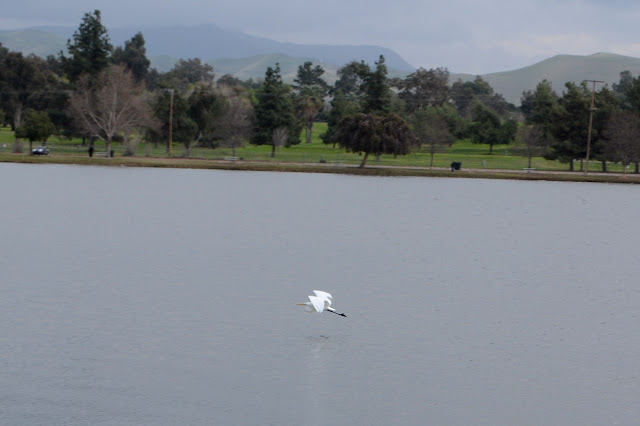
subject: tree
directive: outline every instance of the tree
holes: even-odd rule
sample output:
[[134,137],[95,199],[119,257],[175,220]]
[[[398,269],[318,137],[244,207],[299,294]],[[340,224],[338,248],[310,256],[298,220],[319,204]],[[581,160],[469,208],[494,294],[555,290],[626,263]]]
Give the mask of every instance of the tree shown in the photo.
[[169,147],[169,134],[171,131],[171,140],[182,142],[185,147],[186,151],[185,155],[189,156],[193,142],[197,139],[198,126],[195,122],[189,115],[190,105],[188,100],[179,92],[174,92],[172,97],[171,91],[163,91],[161,95],[157,97],[154,103],[153,108],[154,115],[161,124],[159,128],[151,133],[150,137],[156,143],[162,141],[167,143],[167,152],[170,152]]
[[416,141],[407,123],[399,115],[392,113],[385,116],[380,116],[372,114],[358,113],[354,115],[345,117],[338,125],[335,137],[343,148],[351,152],[365,153],[363,159],[359,167],[364,167],[370,154],[379,155],[384,154],[405,155],[409,152],[411,144]]
[[620,72],[620,78],[619,83],[615,83],[612,85],[612,89],[615,94],[618,98],[621,108],[626,109],[630,109],[631,107],[628,96],[634,89],[634,79],[631,72],[627,70]]
[[498,135],[498,141],[497,139],[498,144],[510,144],[516,137],[517,132],[518,128],[518,123],[513,119],[509,119],[501,123]]
[[15,136],[17,138],[29,140],[29,152],[32,152],[32,143],[35,141],[42,141],[45,145],[47,140],[54,132],[55,128],[51,120],[45,111],[28,110],[23,124],[16,129]]
[[145,81],[149,72],[150,62],[146,55],[145,39],[140,31],[129,41],[125,41],[124,48],[118,46],[113,53],[112,59],[114,64],[121,64],[126,66],[129,71],[131,71],[133,78],[136,83],[141,83]]
[[619,100],[616,94],[610,90],[606,85],[599,91],[595,93],[595,110],[593,115],[592,132],[592,141],[590,154],[593,153],[592,158],[600,160],[603,172],[607,172],[607,161],[611,160],[616,161],[618,160],[609,157],[610,150],[606,148],[606,137],[604,134],[608,123],[611,116],[614,112],[619,110]]
[[203,62],[198,58],[184,60],[180,59],[170,71],[158,77],[157,85],[163,88],[173,88],[185,93],[189,87],[199,83],[213,84],[215,77],[214,71],[212,66]]
[[75,83],[83,74],[88,74],[92,83],[110,64],[110,58],[113,48],[110,42],[107,30],[101,23],[101,11],[95,10],[93,14],[86,13],[78,29],[73,36],[73,40],[67,40],[67,49],[70,57],[68,58],[60,51],[60,58],[63,68],[70,81]]
[[448,123],[443,115],[435,107],[428,107],[416,110],[412,116],[413,132],[419,143],[427,145],[430,156],[430,167],[433,167],[434,155],[447,145],[451,145],[455,140],[455,138],[449,129]]
[[441,68],[426,70],[420,67],[417,71],[411,74],[401,81],[399,85],[400,90],[399,97],[406,102],[408,113],[430,106],[439,106],[443,104],[448,100],[449,94],[449,71],[445,68]]
[[437,108],[438,114],[444,118],[448,126],[449,130],[456,139],[463,139],[469,137],[470,119],[462,117],[458,112],[454,105],[446,103]]
[[307,61],[303,65],[299,66],[296,78],[293,81],[298,85],[294,87],[298,90],[295,99],[295,106],[299,116],[304,124],[305,132],[305,139],[307,143],[311,143],[313,126],[316,117],[323,107],[328,85],[321,77],[324,73],[324,69],[320,66],[312,67],[312,62]]
[[281,147],[287,143],[288,137],[288,129],[283,126],[274,130],[272,138],[273,140],[273,147],[277,147],[278,153],[278,159],[279,161]]
[[323,88],[319,86],[302,86],[296,95],[295,100],[295,104],[298,115],[301,121],[304,125],[305,133],[305,139],[306,143],[311,143],[312,139],[312,134],[314,122],[318,114],[322,109],[324,105],[324,100],[325,92]]
[[473,119],[471,127],[471,139],[472,143],[481,144],[488,144],[490,147],[489,154],[492,154],[493,145],[499,142],[501,125],[500,120],[496,112],[486,106],[481,102],[476,102],[473,107],[472,115]]
[[275,145],[273,145],[273,133],[275,129],[282,127],[289,129],[289,136],[287,142],[287,146],[299,143],[299,136],[300,130],[298,121],[294,113],[294,108],[289,86],[284,84],[281,77],[279,63],[275,68],[269,67],[267,69],[264,82],[257,94],[257,104],[255,107],[255,127],[253,136],[250,142],[256,145],[272,145],[272,157],[275,157]]
[[558,102],[558,96],[552,88],[551,82],[545,79],[537,85],[534,92],[528,91],[523,93],[521,99],[521,109],[527,124],[536,124],[541,126],[547,137],[549,133],[549,127],[552,117],[552,113]]
[[21,125],[24,111],[28,108],[33,106],[34,101],[41,94],[57,87],[58,78],[48,69],[47,62],[34,55],[30,55],[25,58],[20,52],[5,52],[0,58],[0,89],[3,93],[0,97],[0,106],[6,113],[11,122],[11,126],[14,131]]
[[[586,157],[586,153],[589,125],[589,114],[592,92],[585,82],[580,85],[569,82],[565,84],[566,90],[558,101],[558,107],[552,110],[549,128],[554,140],[545,158],[569,164],[569,170],[574,171],[573,159],[582,159]],[[600,158],[605,167],[605,154],[602,135],[609,117],[615,107],[616,99],[612,92],[606,88],[596,93],[591,142],[591,152],[594,158]]]
[[635,173],[639,173],[640,153],[640,118],[637,112],[626,110],[620,110],[613,113],[609,119],[605,134],[608,140],[606,147],[609,158],[619,161],[623,166],[623,171],[626,172],[626,168],[632,161],[636,164]]
[[333,89],[330,90],[330,94],[335,95],[335,92],[340,91],[344,96],[349,97],[359,98],[362,93],[363,76],[370,72],[369,66],[362,62],[352,61],[341,68],[337,71],[338,79],[335,83]]
[[496,94],[490,84],[482,79],[483,77],[477,76],[474,81],[463,82],[460,79],[451,86],[451,98],[459,112],[464,117],[472,116],[474,104],[479,101],[496,112],[501,119],[506,119],[511,118],[515,114],[517,110],[515,106],[505,101],[504,97],[500,94]]
[[215,133],[217,137],[221,138],[223,146],[232,148],[234,158],[236,155],[236,148],[241,147],[244,141],[251,136],[253,112],[252,107],[248,99],[236,92],[225,95],[225,101],[222,114],[217,120]]
[[226,86],[230,87],[243,86],[243,81],[238,78],[230,74],[225,74],[218,78],[218,79],[216,83],[218,87]]
[[200,145],[210,147],[214,147],[216,119],[221,113],[224,103],[224,99],[212,84],[208,82],[202,82],[197,84],[188,99],[189,105],[188,115],[197,126],[196,142]]
[[392,94],[387,77],[388,72],[385,64],[385,60],[384,56],[380,55],[379,59],[376,63],[376,67],[375,71],[371,71],[368,67],[361,66],[356,72],[358,72],[363,81],[361,90],[364,94],[363,106],[362,111],[368,114],[385,115],[391,111]]
[[574,171],[573,160],[577,158],[584,158],[586,154],[586,146],[590,105],[589,96],[584,86],[578,86],[574,83],[569,82],[565,84],[567,90],[558,101],[558,107],[552,110],[550,131],[555,139],[545,157],[551,160],[557,160],[563,163],[569,163],[569,170]]
[[111,152],[111,143],[115,137],[127,137],[129,133],[140,127],[154,129],[158,129],[159,123],[153,117],[146,100],[143,95],[143,87],[134,83],[131,73],[122,66],[114,65],[104,70],[97,78],[94,84],[90,83],[88,74],[78,80],[76,92],[70,98],[70,109],[78,127],[90,137],[99,139],[105,143],[107,152]]
[[459,112],[463,116],[470,116],[474,101],[482,97],[487,97],[493,95],[493,88],[479,76],[477,76],[474,81],[470,81],[464,82],[460,79],[453,83],[451,90],[451,98]]
[[296,84],[295,88],[299,88],[305,86],[319,86],[326,90],[329,88],[326,82],[321,76],[326,72],[320,65],[313,67],[313,63],[307,60],[304,64],[299,66],[296,77],[294,81]]
[[[543,155],[549,144],[549,140],[545,134],[545,131],[542,125],[538,124],[532,125],[525,125],[519,128],[517,132],[517,140],[523,145],[522,152],[528,159],[527,167],[532,168],[532,158],[535,156],[539,156]],[[518,151],[519,149],[515,147],[514,151]]]
[[388,114],[392,108],[392,94],[388,79],[384,56],[380,56],[374,72],[365,62],[351,62],[338,71],[339,78],[332,92],[334,97],[331,103],[331,109],[329,113],[327,132],[321,136],[325,144],[334,144],[341,141],[336,136],[338,131],[337,127],[341,121],[349,116],[359,112],[381,116]]
[[338,141],[335,136],[338,123],[344,118],[348,116],[353,115],[361,111],[360,103],[355,97],[343,94],[342,90],[338,89],[334,93],[327,120],[327,131],[320,136],[324,144],[331,144],[335,145]]

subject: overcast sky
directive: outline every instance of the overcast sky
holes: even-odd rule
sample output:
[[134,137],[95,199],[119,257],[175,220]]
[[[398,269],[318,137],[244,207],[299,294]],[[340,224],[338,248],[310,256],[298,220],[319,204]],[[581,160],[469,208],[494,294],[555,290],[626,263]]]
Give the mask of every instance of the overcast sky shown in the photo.
[[282,41],[304,44],[375,44],[393,49],[412,65],[425,68],[446,67],[452,72],[483,74],[520,68],[558,54],[585,55],[604,52],[640,57],[640,2],[628,0],[395,0],[334,0],[312,1],[288,0],[107,0],[19,0],[1,9],[0,29],[7,30],[39,25],[58,25],[78,27],[84,13],[99,9],[102,13],[103,24],[108,28],[124,27],[142,30],[159,26],[212,24]]

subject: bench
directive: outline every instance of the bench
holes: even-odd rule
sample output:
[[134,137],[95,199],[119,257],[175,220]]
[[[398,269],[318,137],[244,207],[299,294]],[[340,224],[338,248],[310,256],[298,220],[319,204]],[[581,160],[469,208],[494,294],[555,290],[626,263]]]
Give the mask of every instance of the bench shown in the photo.
[[98,157],[108,157],[108,153],[105,151],[94,151],[93,154],[93,156]]
[[524,170],[528,173],[532,171],[536,171],[536,168],[523,168],[523,170]]
[[223,158],[225,159],[223,160],[230,161],[237,161],[238,159],[238,157],[232,156],[228,156]]
[[340,161],[331,161],[331,164],[336,165],[340,165],[343,163]]

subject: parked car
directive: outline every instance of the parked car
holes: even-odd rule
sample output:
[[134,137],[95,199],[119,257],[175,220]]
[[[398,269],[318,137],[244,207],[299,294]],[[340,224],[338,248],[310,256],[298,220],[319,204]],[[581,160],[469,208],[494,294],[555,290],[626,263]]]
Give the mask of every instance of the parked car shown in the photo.
[[48,148],[45,146],[37,146],[32,150],[32,154],[35,155],[48,155],[50,152],[49,148]]

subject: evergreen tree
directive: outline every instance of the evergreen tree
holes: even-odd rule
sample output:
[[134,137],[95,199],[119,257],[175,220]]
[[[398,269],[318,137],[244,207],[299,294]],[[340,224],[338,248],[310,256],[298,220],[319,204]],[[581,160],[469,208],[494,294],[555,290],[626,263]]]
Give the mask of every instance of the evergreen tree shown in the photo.
[[272,157],[275,156],[275,147],[273,135],[275,130],[283,127],[288,129],[287,146],[300,143],[299,136],[300,128],[294,112],[294,107],[290,91],[290,87],[282,82],[279,63],[275,68],[268,67],[265,76],[265,80],[257,95],[257,104],[255,107],[255,131],[250,143],[257,145],[272,145]]
[[60,56],[63,68],[67,76],[72,82],[76,82],[81,75],[88,74],[93,81],[109,66],[112,49],[106,29],[101,22],[101,14],[99,10],[95,10],[93,14],[86,13],[78,29],[73,36],[73,40],[67,40],[67,47],[70,57],[65,57],[61,51]]
[[341,121],[359,112],[381,116],[387,115],[392,109],[392,94],[388,79],[384,56],[381,55],[376,64],[376,70],[372,71],[370,67],[363,62],[357,62],[353,61],[338,71],[339,79],[336,83],[332,92],[334,96],[331,104],[332,108],[329,113],[327,132],[321,136],[324,143],[329,144],[342,143],[339,138],[344,136],[344,131],[338,131],[338,126]]
[[500,137],[501,122],[496,112],[486,106],[481,101],[476,101],[472,108],[472,113],[473,121],[471,125],[471,142],[478,144],[488,144],[490,147],[489,153],[491,156],[494,143],[499,143]]
[[359,167],[364,167],[370,154],[379,155],[383,154],[406,155],[415,141],[414,137],[408,124],[399,115],[392,113],[383,116],[372,114],[357,113],[357,114],[345,117],[337,126],[336,137],[342,147],[351,152],[365,153],[363,159]]
[[124,64],[131,72],[135,82],[140,83],[145,81],[149,72],[150,62],[146,55],[145,41],[142,33],[138,32],[130,41],[126,41],[123,48],[118,46],[113,53],[113,64]]
[[569,163],[570,171],[574,171],[573,160],[579,158],[585,158],[586,154],[586,143],[588,135],[589,110],[590,106],[590,96],[584,85],[579,86],[569,81],[565,86],[567,90],[558,101],[558,108],[553,109],[550,129],[554,139],[550,149],[545,158],[553,160],[557,160],[563,163]]
[[345,117],[361,112],[361,106],[357,99],[353,96],[346,95],[339,89],[334,91],[333,98],[331,102],[331,107],[327,119],[327,131],[320,136],[324,144],[331,144],[335,145],[339,141],[335,138],[338,123]]
[[527,124],[534,124],[545,127],[548,127],[553,109],[557,106],[558,96],[552,88],[551,82],[545,79],[537,85],[535,91],[528,91],[523,93],[521,99],[521,110],[525,118]]
[[392,100],[391,91],[387,77],[388,72],[385,63],[385,58],[381,55],[376,63],[376,71],[371,71],[367,66],[365,70],[362,66],[359,71],[363,80],[363,89],[364,95],[363,108],[363,112],[372,114],[385,115],[391,111],[391,102]]
[[312,62],[306,61],[303,65],[299,66],[296,77],[293,81],[296,83],[295,88],[300,88],[304,86],[319,86],[326,90],[329,88],[326,82],[321,76],[326,72],[320,65],[313,67]]

